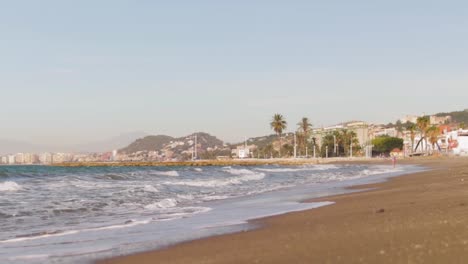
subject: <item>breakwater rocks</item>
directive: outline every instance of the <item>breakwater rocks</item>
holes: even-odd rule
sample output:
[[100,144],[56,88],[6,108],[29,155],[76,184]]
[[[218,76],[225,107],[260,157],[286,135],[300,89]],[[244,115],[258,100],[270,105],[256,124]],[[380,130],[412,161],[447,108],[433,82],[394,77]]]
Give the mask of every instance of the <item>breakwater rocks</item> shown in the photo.
[[319,164],[324,163],[354,161],[367,161],[370,159],[350,158],[334,158],[324,159],[320,158],[298,159],[290,158],[292,159],[240,159],[218,160],[207,160],[185,161],[150,162],[85,162],[67,163],[53,164],[53,166],[68,167],[101,167],[110,166],[108,167],[117,166],[140,167],[159,166],[231,166],[250,166],[273,165],[293,166],[298,165]]

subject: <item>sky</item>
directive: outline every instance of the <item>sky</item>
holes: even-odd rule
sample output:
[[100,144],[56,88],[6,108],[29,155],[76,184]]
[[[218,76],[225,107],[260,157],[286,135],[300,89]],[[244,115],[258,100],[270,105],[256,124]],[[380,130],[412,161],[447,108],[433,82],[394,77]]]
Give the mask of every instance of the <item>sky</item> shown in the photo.
[[287,131],[294,131],[301,117],[308,117],[315,126],[325,126],[349,120],[361,120],[380,123],[393,122],[406,115],[468,109],[468,1],[386,1],[240,0],[234,1],[212,0],[159,1],[129,0],[73,1],[67,0],[17,1],[2,1],[0,12],[0,138],[46,144],[77,144],[96,141],[135,131],[176,136],[183,136],[199,130],[210,133],[228,142],[242,141],[245,136],[250,137],[272,133],[268,123],[276,112],[282,114],[288,122]]

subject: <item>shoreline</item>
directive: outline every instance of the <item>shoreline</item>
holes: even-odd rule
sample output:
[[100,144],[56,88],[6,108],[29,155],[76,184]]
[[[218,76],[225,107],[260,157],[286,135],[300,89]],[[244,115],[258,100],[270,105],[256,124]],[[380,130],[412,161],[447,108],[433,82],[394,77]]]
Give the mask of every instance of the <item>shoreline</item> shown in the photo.
[[[377,196],[372,199],[376,204],[380,195],[390,189],[401,186],[401,182],[410,181],[415,177],[419,178],[423,175],[437,175],[443,168],[447,169],[447,165],[466,166],[468,171],[468,159],[460,158],[441,158],[427,158],[404,160],[402,164],[422,165],[433,169],[428,171],[402,175],[388,179],[384,182],[352,186],[348,189],[357,190],[356,192],[311,199],[304,202],[316,202],[331,201],[335,204],[313,209],[250,220],[249,222],[260,227],[255,229],[237,233],[214,236],[180,243],[167,247],[151,251],[101,260],[95,263],[155,263],[226,263],[253,262],[257,258],[266,263],[279,263],[290,261],[300,262],[307,260],[317,260],[317,263],[330,262],[330,256],[321,254],[314,254],[314,257],[302,251],[297,254],[286,254],[281,261],[276,261],[276,252],[272,252],[269,248],[277,248],[282,244],[267,238],[273,236],[287,237],[291,230],[287,223],[292,221],[296,223],[306,216],[311,215],[316,218],[327,218],[327,223],[332,222],[336,223],[336,219],[329,219],[327,215],[331,213],[336,216],[337,212],[347,205],[349,199],[361,199],[368,196]],[[375,205],[367,213],[371,216],[389,215],[388,206],[381,206]],[[311,243],[310,238],[297,239],[301,245]],[[242,255],[248,255],[248,257],[233,256],[231,251],[232,247]],[[254,244],[259,238],[266,245],[260,246]],[[372,226],[360,226],[364,230],[372,229]],[[345,211],[352,215],[357,212],[347,209]],[[271,253],[269,255],[259,254],[266,250]],[[378,160],[370,163],[380,164],[384,161]],[[307,227],[315,224],[306,220]],[[316,228],[326,223],[315,223]],[[301,237],[302,230],[294,236]],[[377,258],[381,257],[387,254],[378,254]],[[341,235],[340,239],[346,239],[346,236]],[[354,204],[353,208],[359,207],[359,204]],[[343,163],[364,163],[362,162],[348,162]],[[364,259],[369,256],[363,255]],[[251,247],[244,246],[251,245]]]

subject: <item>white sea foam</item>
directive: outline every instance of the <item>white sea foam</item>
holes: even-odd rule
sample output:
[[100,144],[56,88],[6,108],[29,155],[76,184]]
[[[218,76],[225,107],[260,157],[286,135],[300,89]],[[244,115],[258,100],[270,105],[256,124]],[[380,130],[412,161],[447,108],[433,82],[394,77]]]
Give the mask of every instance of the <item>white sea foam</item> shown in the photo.
[[149,210],[162,209],[171,208],[176,206],[177,204],[177,200],[172,198],[167,198],[157,202],[153,203],[145,206],[144,208]]
[[230,196],[222,195],[211,195],[213,196],[209,196],[202,198],[203,201],[207,201],[222,200],[230,198]]
[[0,191],[16,191],[21,189],[21,186],[16,183],[12,181],[8,181],[0,183]]
[[195,214],[204,213],[212,210],[212,208],[206,207],[183,207],[179,208],[171,208],[172,211],[169,211],[165,214],[154,219],[154,220],[159,221],[168,221],[187,217],[195,215]]
[[2,243],[11,243],[24,241],[41,239],[51,237],[56,237],[74,234],[78,233],[80,231],[73,230],[72,231],[68,231],[60,233],[47,234],[35,236],[27,237],[22,237],[6,240],[0,241],[0,245]]
[[196,198],[191,194],[179,194],[176,196],[180,199],[185,200],[193,200]]
[[151,222],[151,220],[146,220],[136,221],[132,220],[128,222],[129,223],[115,225],[102,227],[94,228],[83,230],[81,231],[89,231],[106,230],[115,229],[126,228],[144,224],[147,224]]
[[153,192],[155,193],[160,191],[153,186],[151,185],[145,185],[143,189],[145,192]]
[[162,176],[166,176],[175,177],[179,176],[179,173],[176,171],[155,171],[151,173],[157,175]]
[[274,172],[272,173],[281,172],[291,172],[306,171],[313,170],[315,169],[311,167],[309,168],[260,168],[254,169],[258,171],[269,172]]
[[23,260],[27,260],[40,259],[49,258],[49,255],[45,254],[35,254],[31,255],[27,255],[17,256],[9,258],[9,260],[14,261]]
[[195,187],[221,187],[231,185],[238,185],[250,181],[256,181],[261,180],[265,177],[265,173],[255,173],[249,170],[249,173],[245,175],[236,177],[228,178],[224,178],[208,180],[192,180],[172,182],[166,182],[163,184],[170,185],[181,185]]
[[194,170],[198,172],[202,172],[204,170],[200,168],[195,168]]

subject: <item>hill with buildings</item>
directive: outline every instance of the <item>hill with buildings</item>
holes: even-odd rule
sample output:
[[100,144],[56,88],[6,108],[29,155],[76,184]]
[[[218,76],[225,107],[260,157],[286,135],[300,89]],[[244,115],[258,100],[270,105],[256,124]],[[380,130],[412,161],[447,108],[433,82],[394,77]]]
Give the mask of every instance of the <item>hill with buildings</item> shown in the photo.
[[127,160],[170,160],[174,159],[179,160],[184,160],[191,159],[195,154],[198,157],[205,158],[226,155],[230,155],[230,147],[226,146],[223,141],[207,133],[199,132],[183,137],[176,138],[165,135],[148,136],[136,140],[126,147],[119,150],[120,159]]
[[452,118],[452,122],[468,124],[468,109],[466,109],[462,111],[456,111],[444,113],[440,113],[436,114],[435,115],[439,117],[449,116]]

